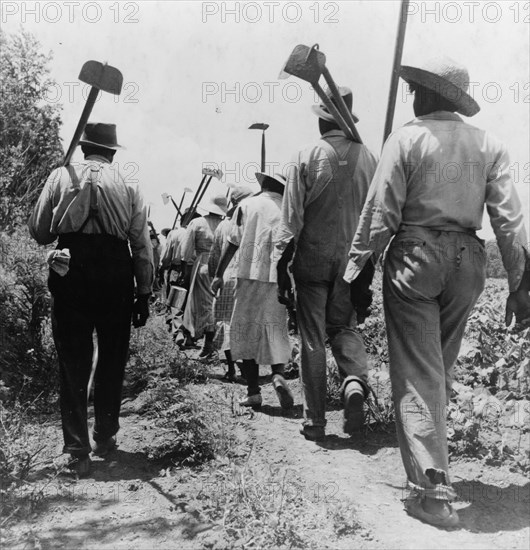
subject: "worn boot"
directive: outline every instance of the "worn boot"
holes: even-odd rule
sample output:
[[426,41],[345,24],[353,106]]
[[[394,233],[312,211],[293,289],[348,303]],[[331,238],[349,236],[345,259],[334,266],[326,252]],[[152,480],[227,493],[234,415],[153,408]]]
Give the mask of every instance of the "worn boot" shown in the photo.
[[213,344],[213,341],[215,333],[213,331],[205,332],[203,347],[198,357],[205,360],[210,359],[213,355],[215,351]]
[[359,382],[352,380],[345,386],[343,399],[344,407],[344,418],[343,431],[346,433],[351,435],[359,431],[363,427],[364,421],[364,412],[363,408],[364,404],[364,388]]
[[294,399],[291,391],[283,375],[279,374],[274,374],[272,379],[273,385],[280,403],[282,409],[288,410],[292,408],[294,404]]

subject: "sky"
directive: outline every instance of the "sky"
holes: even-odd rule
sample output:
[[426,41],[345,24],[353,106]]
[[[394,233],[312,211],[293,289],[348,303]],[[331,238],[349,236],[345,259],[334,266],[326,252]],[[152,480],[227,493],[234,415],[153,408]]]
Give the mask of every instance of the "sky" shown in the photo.
[[[0,4],[2,29],[7,32],[30,31],[40,42],[44,52],[52,52],[51,75],[58,84],[49,90],[46,101],[63,104],[61,136],[66,150],[83,108],[88,87],[76,78],[85,60],[105,61],[122,71],[125,82],[120,96],[101,94],[90,120],[117,123],[118,141],[127,148],[115,155],[124,176],[132,181],[137,179],[150,206],[151,218],[158,230],[173,223],[175,208],[163,204],[161,193],[168,193],[179,203],[185,186],[196,190],[204,166],[220,167],[225,174],[221,181],[213,180],[206,197],[227,192],[227,185],[249,185],[258,189],[253,173],[259,169],[261,132],[247,127],[259,121],[271,125],[266,132],[267,173],[282,171],[297,151],[318,139],[317,119],[309,107],[318,101],[309,84],[294,77],[278,80],[281,68],[296,44],[319,45],[334,80],[353,89],[354,110],[361,120],[357,126],[364,143],[376,154],[380,154],[400,4],[397,0],[351,0],[347,2],[244,2],[128,1],[12,2],[5,0]],[[511,158],[511,170],[530,231],[529,212],[530,152],[530,42],[530,3],[522,1],[472,2],[439,1],[415,2],[411,0],[402,63],[407,64],[438,55],[447,55],[468,68],[475,98],[482,110],[468,122],[491,132],[506,144]],[[412,99],[400,79],[394,122],[395,129],[413,118]],[[482,238],[494,236],[485,215]],[[82,160],[79,149],[73,160]],[[185,206],[192,200],[188,193]]]

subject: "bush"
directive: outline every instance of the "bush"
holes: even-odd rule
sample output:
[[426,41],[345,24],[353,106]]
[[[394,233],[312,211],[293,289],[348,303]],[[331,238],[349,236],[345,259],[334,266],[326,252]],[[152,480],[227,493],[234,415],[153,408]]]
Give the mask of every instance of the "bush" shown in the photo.
[[7,389],[2,396],[3,401],[12,401],[17,397],[23,403],[34,400],[39,394],[44,394],[48,400],[54,398],[58,379],[55,364],[55,354],[49,318],[50,298],[47,288],[47,275],[48,271],[45,257],[46,251],[32,240],[25,229],[20,228],[10,235],[0,232],[0,303],[2,303],[2,315],[0,319],[0,373],[1,379]]
[[191,359],[174,344],[168,331],[163,316],[154,314],[151,309],[151,315],[145,327],[132,333],[130,345],[130,352],[126,375],[126,391],[135,396],[148,387],[150,382],[161,377],[170,377],[176,380],[181,384],[198,383],[207,381],[207,370],[205,365],[200,362]]
[[153,379],[142,396],[142,407],[138,412],[153,420],[155,435],[144,449],[150,459],[168,461],[172,464],[196,465],[212,459],[217,455],[227,455],[235,437],[232,432],[224,429],[223,412],[227,407],[227,403],[217,403],[216,407],[209,395],[207,400],[197,392],[181,386],[178,380],[170,378],[160,379]]
[[2,99],[0,103],[0,163],[2,167],[0,174],[0,230],[14,228],[23,223],[29,214],[50,171],[61,163],[63,153],[59,134],[61,123],[60,114],[61,107],[57,104],[46,103],[46,92],[56,83],[50,78],[48,65],[52,56],[41,54],[39,42],[28,32],[22,30],[18,33],[10,35],[0,32],[0,79],[2,83]]

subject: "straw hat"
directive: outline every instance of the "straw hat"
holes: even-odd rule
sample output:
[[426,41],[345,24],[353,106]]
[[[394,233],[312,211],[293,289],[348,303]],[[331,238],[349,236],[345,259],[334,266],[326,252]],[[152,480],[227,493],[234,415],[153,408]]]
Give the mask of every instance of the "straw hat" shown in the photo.
[[[345,103],[347,108],[351,113],[355,123],[359,122],[359,119],[356,114],[352,112],[353,100],[353,95],[351,89],[347,87],[343,86],[338,86],[339,92]],[[323,102],[318,105],[313,105],[312,108],[313,113],[317,115],[318,117],[328,121],[333,122],[334,120],[333,116],[329,112],[327,108]],[[335,106],[338,106],[329,88],[326,91],[326,95],[331,101]]]
[[228,202],[224,194],[219,194],[207,200],[201,207],[204,210],[208,212],[213,214],[217,214],[222,216],[226,215],[228,208]]
[[418,66],[411,66],[403,65],[401,68],[401,77],[408,83],[415,83],[435,92],[455,105],[457,112],[469,117],[473,116],[480,111],[480,107],[476,101],[467,93],[469,86],[469,74],[466,68],[455,61],[447,57],[439,57],[418,64]]
[[232,202],[237,204],[238,203],[245,198],[249,197],[255,194],[255,191],[249,187],[245,186],[235,186],[231,188],[231,193],[230,197]]
[[284,186],[286,185],[286,179],[283,175],[279,173],[275,173],[274,175],[270,175],[265,173],[260,172],[256,172],[255,175],[260,185],[261,186],[262,186],[264,181],[268,178],[269,178],[279,183]]
[[117,143],[116,126],[115,124],[100,123],[87,123],[80,141],[79,140],[79,145],[91,145],[101,147],[108,149],[115,150],[123,147]]

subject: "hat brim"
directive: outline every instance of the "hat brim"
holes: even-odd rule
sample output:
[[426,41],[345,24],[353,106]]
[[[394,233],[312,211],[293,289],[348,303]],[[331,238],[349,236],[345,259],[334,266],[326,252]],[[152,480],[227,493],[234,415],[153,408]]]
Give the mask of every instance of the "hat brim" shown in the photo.
[[436,74],[426,70],[410,66],[402,66],[400,74],[403,79],[408,83],[415,83],[435,92],[449,101],[456,107],[457,112],[469,117],[473,116],[480,111],[480,107],[476,101],[465,91],[446,79]]
[[[318,116],[318,117],[330,122],[336,122],[333,116],[322,108],[321,105],[313,105],[311,108],[313,113]],[[359,119],[357,115],[353,112],[351,112],[351,114],[355,123],[359,123]]]
[[111,150],[124,149],[126,148],[118,144],[114,144],[110,145],[94,142],[87,140],[80,140],[78,145],[90,145],[99,147]]
[[269,174],[259,172],[255,172],[255,176],[261,186],[262,186],[265,179],[269,178],[279,183],[285,187],[286,183],[287,182],[278,179],[274,176],[269,175]]
[[208,203],[207,205],[197,207],[209,213],[216,214],[221,216],[225,216],[227,214],[228,208],[223,209],[219,206],[212,203]]

